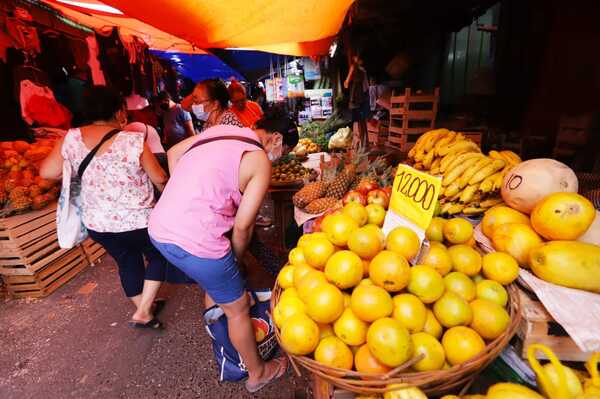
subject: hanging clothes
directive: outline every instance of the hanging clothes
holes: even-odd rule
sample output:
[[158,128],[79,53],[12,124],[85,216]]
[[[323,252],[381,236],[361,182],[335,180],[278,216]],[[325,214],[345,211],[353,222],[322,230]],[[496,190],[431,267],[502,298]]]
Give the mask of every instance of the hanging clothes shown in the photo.
[[10,17],[6,17],[6,29],[8,33],[13,39],[18,49],[39,54],[41,52],[40,47],[40,42],[36,28],[24,22],[17,18]]
[[99,59],[107,81],[121,91],[121,93],[131,93],[132,88],[131,73],[128,53],[120,39],[118,31],[115,27],[105,32],[97,32],[96,37],[99,47]]
[[87,63],[91,71],[92,81],[94,85],[106,85],[104,74],[101,68],[100,62],[98,60],[98,44],[95,36],[90,35],[86,37],[86,41],[88,46],[88,51],[89,57]]
[[52,91],[48,87],[38,85],[28,80],[23,80],[20,84],[20,96],[21,112],[24,120],[31,126],[35,121],[40,125],[44,126],[68,128],[72,117],[70,112],[64,106],[57,102]]

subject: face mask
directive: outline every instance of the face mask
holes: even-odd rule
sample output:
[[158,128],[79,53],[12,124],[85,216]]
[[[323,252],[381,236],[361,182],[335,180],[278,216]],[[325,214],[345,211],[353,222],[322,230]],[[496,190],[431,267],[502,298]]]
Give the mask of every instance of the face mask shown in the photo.
[[205,121],[208,119],[209,113],[205,112],[202,104],[193,104],[192,107],[192,111],[199,120]]
[[161,105],[160,103],[160,108],[165,111],[169,110],[169,104],[163,103]]

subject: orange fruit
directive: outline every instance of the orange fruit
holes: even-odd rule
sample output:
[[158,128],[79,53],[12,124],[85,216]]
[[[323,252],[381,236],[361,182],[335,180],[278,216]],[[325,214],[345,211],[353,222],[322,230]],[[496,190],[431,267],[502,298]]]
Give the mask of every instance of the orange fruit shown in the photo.
[[445,352],[441,343],[434,337],[424,332],[420,332],[411,335],[411,338],[414,349],[414,355],[412,356],[424,355],[424,358],[419,361],[412,366],[415,371],[427,371],[440,370],[443,368],[445,361]]
[[362,227],[353,231],[350,235],[347,245],[349,249],[355,253],[363,259],[371,259],[382,250],[382,246],[378,232],[374,231],[374,229],[366,227]]
[[310,272],[315,270],[307,264],[300,264],[302,265],[294,266],[293,275],[293,279],[294,285],[297,289],[297,285],[304,276]]
[[470,303],[473,315],[472,321],[470,325],[479,335],[485,339],[494,339],[500,336],[507,328],[510,322],[510,317],[508,313],[504,308],[497,304],[488,300],[476,299]]
[[408,260],[412,260],[419,252],[421,244],[417,234],[412,230],[406,227],[400,226],[392,230],[388,235],[386,241],[386,249],[401,255]]
[[453,267],[455,271],[461,272],[469,276],[474,276],[480,273],[482,261],[481,255],[473,248],[467,245],[454,245],[447,250],[452,260]]
[[508,294],[505,288],[499,283],[495,281],[485,279],[476,284],[476,291],[478,299],[483,299],[488,300],[497,304],[503,307],[505,307],[508,301]]
[[320,341],[314,353],[314,359],[320,363],[332,367],[343,369],[351,370],[353,365],[353,355],[349,347],[338,338],[334,336],[324,338]]
[[530,219],[527,215],[507,206],[497,206],[486,211],[481,223],[482,232],[483,232],[485,236],[491,239],[496,228],[504,224],[514,223],[518,223],[530,225]]
[[288,258],[289,263],[293,265],[299,265],[305,263],[305,259],[303,251],[301,248],[296,247],[292,249],[289,253]]
[[328,221],[327,224],[323,223],[322,226],[323,231],[327,236],[328,240],[338,247],[346,247],[350,234],[359,227],[354,219],[344,214],[339,215],[332,215],[327,217]]
[[519,264],[524,267],[529,267],[529,255],[531,251],[543,243],[542,239],[530,225],[526,224],[515,223],[511,224],[505,224],[497,227],[494,231],[492,238],[492,244],[497,251],[506,252],[516,259]]
[[380,318],[391,315],[393,310],[393,302],[389,293],[380,287],[372,285],[358,285],[353,291],[351,297],[351,308],[354,314],[362,320],[368,322],[372,322]]
[[327,337],[331,336],[335,336],[332,325],[330,324],[317,323],[319,330],[320,334],[319,339],[321,340]]
[[351,306],[351,295],[345,292],[343,292],[344,302],[344,307],[347,308]]
[[435,317],[434,313],[429,309],[427,309],[425,326],[423,328],[423,332],[427,333],[438,339],[442,338],[443,328],[439,321]]
[[411,268],[410,273],[410,280],[407,289],[409,292],[417,296],[423,303],[428,304],[433,303],[443,295],[445,288],[442,276],[432,267],[424,265],[418,265]]
[[316,348],[319,342],[319,326],[305,314],[301,313],[289,317],[281,328],[281,342],[285,350],[290,353],[296,355],[306,355],[313,352]]
[[482,259],[482,267],[484,276],[488,279],[496,281],[503,285],[508,285],[518,278],[520,269],[516,260],[508,254],[501,252],[493,252],[484,255]]
[[303,249],[306,244],[313,238],[312,233],[310,234],[304,234],[298,239],[297,246],[295,247]]
[[461,325],[467,325],[471,322],[473,317],[472,310],[467,301],[459,295],[453,292],[447,292],[433,305],[433,311],[436,318],[444,327],[448,328]]
[[360,346],[356,353],[355,352],[354,362],[356,370],[359,372],[370,374],[383,374],[389,372],[391,368],[383,364],[373,356],[369,350],[368,345],[364,344],[365,345]]
[[298,298],[287,298],[279,301],[275,307],[273,311],[273,318],[276,325],[280,328],[282,327],[289,317],[298,314],[304,314],[306,310],[305,304]]
[[446,219],[439,217],[434,217],[431,221],[425,233],[427,239],[430,241],[442,242],[444,239],[443,233],[443,229],[447,221]]
[[369,326],[367,334],[367,345],[372,355],[379,361],[385,365],[391,367],[397,367],[410,359],[413,353],[413,347],[408,330],[398,321],[391,318],[385,317],[375,321]]
[[344,206],[341,213],[350,217],[355,221],[358,226],[363,226],[367,223],[368,219],[368,213],[364,206],[359,203],[355,202],[350,202]]
[[321,323],[331,323],[337,319],[342,313],[344,310],[344,299],[342,293],[338,288],[331,284],[320,284],[313,289],[306,301],[306,313],[315,321]]
[[594,220],[596,215],[596,211],[593,204],[586,198],[576,193],[568,192],[559,192],[548,195],[536,204],[531,214],[531,223],[536,232],[548,240],[575,240],[586,232]]
[[391,292],[399,291],[406,287],[410,278],[410,267],[406,259],[402,256],[392,251],[385,250],[382,251],[371,260],[369,267],[369,277],[373,283]]
[[284,289],[286,289],[293,286],[294,282],[294,274],[295,266],[287,265],[280,270],[277,279],[278,284]]
[[333,327],[336,336],[340,338],[345,344],[354,346],[361,345],[366,341],[367,328],[368,328],[367,323],[358,318],[352,311],[351,308],[346,308],[338,319],[334,322]]
[[433,267],[437,271],[443,276],[450,272],[453,266],[452,261],[447,249],[442,245],[434,245],[429,248],[427,253],[421,258],[420,263],[426,265]]
[[335,251],[334,245],[325,238],[313,238],[304,245],[303,250],[305,261],[308,264],[312,267],[319,269],[323,269],[328,259],[332,256]]
[[443,233],[446,240],[447,241],[452,244],[463,244],[469,241],[473,234],[474,229],[470,222],[464,219],[460,218],[454,218],[447,221],[443,228]]
[[279,299],[281,301],[285,299],[290,297],[294,297],[299,298],[297,291],[295,287],[291,287],[286,289],[282,292],[282,293]]
[[481,337],[473,329],[462,326],[457,326],[449,329],[445,332],[442,341],[442,345],[445,351],[448,363],[453,366],[463,363],[471,359],[485,349],[485,343]]
[[427,315],[427,309],[421,300],[413,294],[400,294],[393,297],[394,311],[393,309],[392,317],[400,322],[408,329],[410,333],[414,333],[422,331],[426,321]]
[[325,267],[325,275],[329,281],[341,289],[347,289],[355,286],[360,282],[363,277],[363,263],[359,256],[352,252],[347,250],[343,250],[333,254],[329,259]]
[[370,204],[365,207],[368,215],[368,219],[367,223],[375,225],[380,227],[383,226],[386,214],[386,210],[383,206],[376,204]]
[[302,277],[295,286],[298,296],[302,301],[306,302],[313,291],[317,286],[323,284],[327,284],[328,282],[323,272],[313,269],[303,276]]
[[370,260],[363,259],[362,261],[363,263],[363,277],[367,277],[369,274],[370,264]]
[[473,280],[463,273],[457,272],[452,272],[445,276],[444,277],[444,282],[447,292],[453,292],[459,295],[468,302],[469,302],[476,298],[476,286]]
[[371,224],[366,224],[368,225],[362,226],[366,229],[368,229],[378,236],[380,240],[381,245],[382,249],[385,245],[385,241],[386,237],[381,228],[375,225]]
[[359,286],[362,285],[371,285],[371,286],[375,285],[371,279],[367,277],[368,278],[363,278],[359,284]]

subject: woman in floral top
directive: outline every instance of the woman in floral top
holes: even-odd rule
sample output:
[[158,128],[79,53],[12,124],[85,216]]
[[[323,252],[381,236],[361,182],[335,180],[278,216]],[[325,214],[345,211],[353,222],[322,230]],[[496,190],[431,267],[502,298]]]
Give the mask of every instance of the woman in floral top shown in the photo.
[[[150,150],[143,134],[136,132],[120,131],[102,145],[85,170],[81,183],[82,220],[91,238],[102,245],[118,264],[121,282],[125,293],[137,308],[132,317],[133,326],[157,328],[162,325],[153,315],[151,309],[160,286],[165,277],[167,262],[151,243],[147,231],[148,219],[155,204],[153,183],[162,191],[168,177]],[[59,179],[62,174],[63,162],[70,162],[73,170],[77,170],[83,160],[106,134],[116,129],[123,129],[127,122],[127,112],[123,98],[116,91],[103,86],[94,86],[84,94],[84,108],[91,124],[69,130],[63,139],[57,142],[52,152],[40,167],[40,176],[49,179]],[[144,256],[148,262],[148,266],[144,267]]]
[[230,97],[226,85],[222,80],[216,79],[210,79],[199,82],[196,86],[192,94],[184,99],[181,103],[183,108],[195,113],[199,118],[205,121],[202,131],[217,125],[231,125],[240,127],[244,127],[235,114],[229,108],[229,103]]

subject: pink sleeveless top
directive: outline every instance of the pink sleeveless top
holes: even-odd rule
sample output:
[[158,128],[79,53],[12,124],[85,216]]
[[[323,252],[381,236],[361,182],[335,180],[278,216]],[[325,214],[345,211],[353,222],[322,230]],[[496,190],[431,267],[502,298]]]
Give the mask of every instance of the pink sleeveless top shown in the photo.
[[[193,255],[203,258],[218,259],[226,255],[231,249],[230,240],[224,235],[233,228],[236,213],[241,200],[241,194],[239,190],[239,167],[242,156],[245,152],[262,150],[258,147],[241,141],[223,140],[204,144],[192,149],[181,157],[167,185],[151,215],[148,226],[150,237],[159,242],[177,245]],[[227,135],[243,136],[259,141],[257,135],[250,129],[227,125],[219,125],[208,129],[198,136],[198,140]]]

